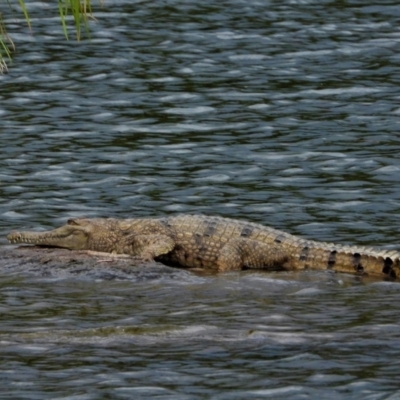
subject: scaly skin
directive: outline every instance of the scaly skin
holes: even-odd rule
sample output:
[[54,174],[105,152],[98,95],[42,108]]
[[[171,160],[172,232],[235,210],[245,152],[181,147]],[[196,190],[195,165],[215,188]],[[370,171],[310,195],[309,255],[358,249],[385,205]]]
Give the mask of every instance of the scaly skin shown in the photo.
[[400,271],[400,253],[396,251],[382,251],[354,246],[349,246],[306,240],[275,229],[252,223],[219,217],[188,215],[150,219],[71,219],[65,226],[46,232],[12,232],[6,238],[12,243],[24,243],[67,248],[73,250],[88,250],[127,255],[157,260],[182,267],[211,269],[219,271],[236,270],[246,268],[263,268],[271,270],[284,269],[326,269],[342,272],[386,276],[396,278]]

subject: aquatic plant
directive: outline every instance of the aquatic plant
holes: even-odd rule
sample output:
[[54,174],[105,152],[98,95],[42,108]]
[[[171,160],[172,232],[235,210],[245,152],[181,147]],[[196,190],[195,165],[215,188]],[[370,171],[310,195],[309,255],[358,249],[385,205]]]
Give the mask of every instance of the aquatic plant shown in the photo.
[[[89,35],[88,19],[91,18],[93,19],[91,1],[89,0],[58,0],[58,9],[60,16],[62,29],[67,40],[69,39],[68,35],[67,24],[68,19],[73,20],[76,33],[76,38],[79,42],[81,38],[81,28],[83,27],[87,35]],[[12,53],[15,49],[15,45],[6,29],[6,23],[3,18],[3,15],[0,11],[0,73],[2,73],[8,69],[7,64],[12,62]],[[19,10],[23,15],[30,30],[32,29],[28,12],[24,0],[18,0]],[[14,13],[16,7],[8,0],[7,2],[10,10]]]

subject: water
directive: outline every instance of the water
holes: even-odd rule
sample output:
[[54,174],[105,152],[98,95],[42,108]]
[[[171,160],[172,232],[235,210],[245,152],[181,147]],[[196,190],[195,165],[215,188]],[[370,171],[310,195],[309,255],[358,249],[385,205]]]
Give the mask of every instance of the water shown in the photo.
[[[390,0],[369,6],[361,2],[259,1],[183,2],[172,0],[159,2],[114,2],[95,12],[98,21],[91,24],[92,42],[64,42],[57,14],[44,3],[30,3],[34,36],[14,17],[4,15],[18,49],[8,75],[0,76],[0,215],[1,244],[11,229],[53,228],[74,215],[124,217],[202,213],[251,220],[312,239],[396,248],[399,238],[399,51],[398,4]],[[395,399],[400,397],[397,375],[399,354],[399,284],[319,272],[289,273],[244,272],[221,275],[202,275],[152,265],[118,273],[103,262],[92,272],[74,270],[52,271],[46,267],[24,272],[24,266],[0,269],[0,366],[1,398],[91,399],[108,398],[240,399],[244,398],[299,399]]]

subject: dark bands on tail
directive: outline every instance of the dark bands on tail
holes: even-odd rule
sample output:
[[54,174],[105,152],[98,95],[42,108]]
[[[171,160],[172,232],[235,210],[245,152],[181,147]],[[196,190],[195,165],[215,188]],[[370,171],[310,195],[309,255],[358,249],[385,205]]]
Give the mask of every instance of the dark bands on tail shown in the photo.
[[241,233],[240,234],[241,237],[249,237],[253,233],[254,227],[250,225],[245,225],[242,229]]
[[362,264],[361,263],[361,254],[359,253],[354,253],[352,263],[354,268],[357,273],[362,273],[364,272],[364,268]]
[[301,261],[307,261],[309,253],[309,249],[310,250],[308,246],[305,246],[301,251],[299,259]]
[[[391,278],[396,278],[397,276],[396,272],[393,268],[394,262],[391,257],[387,257],[383,260],[383,264],[382,273],[389,276]],[[354,253],[352,262],[354,268],[357,273],[361,273],[368,272],[369,271],[365,271],[364,267],[361,262],[362,257],[360,253]]]
[[279,236],[278,234],[274,240],[274,242],[279,244],[281,243],[286,239],[286,235],[284,234],[279,234]]
[[204,233],[204,236],[208,237],[212,237],[218,225],[216,221],[211,221],[208,225]]
[[333,269],[335,265],[336,261],[336,258],[337,252],[338,251],[334,250],[332,252],[331,250],[328,261],[327,266],[328,269]]
[[384,260],[384,264],[383,267],[382,272],[392,278],[396,278],[397,277],[396,273],[393,269],[392,267],[394,263],[392,259],[390,257],[386,257]]

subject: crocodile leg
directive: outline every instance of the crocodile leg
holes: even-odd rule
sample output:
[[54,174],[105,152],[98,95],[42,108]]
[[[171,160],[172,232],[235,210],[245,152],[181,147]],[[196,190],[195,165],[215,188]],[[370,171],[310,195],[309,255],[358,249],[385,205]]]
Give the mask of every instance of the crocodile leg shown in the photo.
[[220,251],[217,261],[217,267],[218,271],[238,270],[245,268],[261,268],[275,270],[290,269],[289,257],[282,249],[276,246],[245,238],[235,238],[226,243]]
[[173,239],[165,235],[157,234],[140,235],[130,234],[122,238],[121,242],[117,244],[117,253],[120,253],[138,257],[149,261],[154,260],[155,257],[169,253],[175,247],[175,243]]

